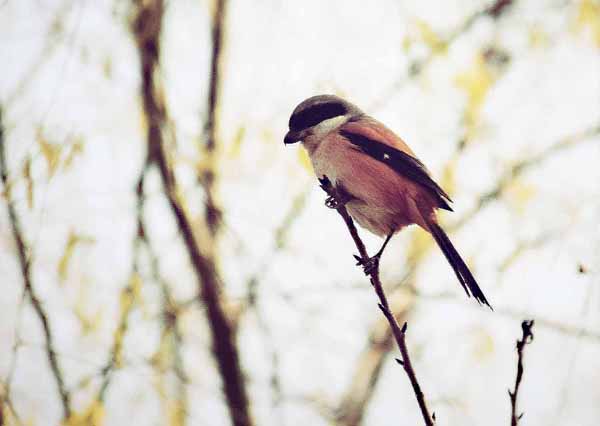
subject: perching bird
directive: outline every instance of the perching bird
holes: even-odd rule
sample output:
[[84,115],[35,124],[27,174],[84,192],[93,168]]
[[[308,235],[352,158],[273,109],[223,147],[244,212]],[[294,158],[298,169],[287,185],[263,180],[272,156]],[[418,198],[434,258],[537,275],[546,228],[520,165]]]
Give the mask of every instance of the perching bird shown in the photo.
[[335,201],[345,204],[350,216],[364,228],[385,239],[383,246],[365,267],[367,273],[378,265],[379,259],[392,236],[406,226],[416,224],[431,234],[452,267],[467,295],[473,295],[476,300],[491,307],[472,274],[444,231],[439,225],[436,216],[436,209],[452,210],[448,203],[450,199],[446,193],[431,177],[428,171],[402,139],[384,125],[368,115],[351,103],[332,95],[321,95],[306,99],[295,108],[289,120],[289,130],[284,139],[285,145],[301,141],[309,156],[318,179],[330,182],[339,194],[344,194],[344,199]]

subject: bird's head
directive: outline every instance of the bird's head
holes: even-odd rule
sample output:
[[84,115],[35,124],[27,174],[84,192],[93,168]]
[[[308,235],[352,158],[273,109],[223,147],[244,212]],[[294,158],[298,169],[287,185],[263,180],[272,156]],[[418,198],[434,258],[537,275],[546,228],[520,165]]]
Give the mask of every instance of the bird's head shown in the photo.
[[308,98],[297,105],[292,114],[289,121],[289,130],[284,139],[284,144],[290,144],[302,141],[306,144],[308,139],[313,144],[318,144],[323,137],[341,126],[350,120],[354,119],[364,114],[359,108],[339,97],[334,95],[319,95]]

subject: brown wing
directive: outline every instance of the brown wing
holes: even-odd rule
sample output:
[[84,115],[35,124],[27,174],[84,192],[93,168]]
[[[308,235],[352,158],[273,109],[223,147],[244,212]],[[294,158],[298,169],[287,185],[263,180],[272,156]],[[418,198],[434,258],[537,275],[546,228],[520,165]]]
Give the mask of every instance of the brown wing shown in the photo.
[[[446,192],[432,179],[424,165],[415,157],[403,141],[393,134],[396,139],[393,147],[390,143],[383,142],[387,139],[381,137],[381,133],[372,128],[350,124],[342,127],[338,133],[345,138],[353,145],[355,149],[360,151],[374,159],[385,164],[400,175],[418,184],[429,192],[438,203],[437,207],[452,211],[448,203],[452,201]],[[384,132],[392,132],[384,128]],[[410,153],[405,152],[404,147]]]

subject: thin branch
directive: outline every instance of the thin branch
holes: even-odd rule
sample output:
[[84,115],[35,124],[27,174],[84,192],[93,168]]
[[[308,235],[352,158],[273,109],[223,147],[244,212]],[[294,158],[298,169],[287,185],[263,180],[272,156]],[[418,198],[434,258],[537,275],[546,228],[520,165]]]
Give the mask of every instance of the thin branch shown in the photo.
[[206,256],[200,249],[200,245],[196,238],[191,220],[180,197],[181,191],[178,185],[163,142],[163,129],[168,122],[165,102],[161,95],[160,85],[156,78],[160,55],[160,37],[164,5],[162,0],[136,1],[137,9],[132,28],[139,49],[142,80],[141,94],[145,113],[148,119],[147,137],[148,153],[152,162],[158,166],[165,194],[180,231],[198,282],[199,293],[204,305],[210,327],[212,351],[218,366],[232,423],[236,426],[245,426],[253,424],[250,413],[245,381],[242,373],[236,340],[235,325],[226,314],[224,297],[221,293],[222,282],[217,270],[216,260],[213,253],[215,229],[212,221],[214,217],[207,213],[207,225],[210,231],[202,243],[202,247],[208,247]]
[[15,326],[14,341],[11,353],[11,358],[6,377],[4,381],[4,388],[2,398],[11,410],[11,411],[18,425],[22,425],[23,423],[12,402],[11,392],[14,376],[16,372],[19,350],[22,344],[21,334],[21,330],[23,315],[23,310],[26,300],[26,294],[22,292],[17,308],[17,318]]
[[473,208],[465,214],[449,228],[453,231],[462,226],[471,219],[486,206],[493,201],[497,200],[515,180],[533,167],[552,157],[552,155],[565,149],[571,148],[592,138],[600,135],[600,124],[595,124],[586,129],[569,136],[563,138],[552,144],[537,154],[519,161],[512,165],[498,180],[494,187],[478,197]]
[[[402,359],[397,359],[397,362],[402,365],[410,381],[425,423],[428,426],[434,426],[434,419],[428,410],[424,395],[419,384],[411,361],[409,355],[405,340],[406,335],[407,323],[405,322],[402,328],[399,326],[394,315],[391,310],[380,280],[378,267],[376,267],[371,275],[370,280],[379,299],[379,307],[389,323],[394,337],[401,354]],[[340,203],[336,209],[344,221],[359,252],[359,256],[363,264],[366,264],[370,258],[354,224],[344,205]],[[332,184],[326,176],[323,176],[321,187],[331,196],[335,199],[339,200],[344,198]]]
[[[381,96],[377,98],[376,102],[372,104],[369,110],[374,111],[383,107],[410,79],[419,75],[430,64],[437,54],[436,50],[430,50],[425,57],[417,58],[410,62],[405,71],[400,77],[383,91]],[[495,0],[489,6],[478,11],[470,16],[442,42],[445,48],[445,52],[449,46],[462,35],[468,32],[481,17],[490,17],[496,20],[500,18],[509,8],[514,2],[514,0]]]
[[169,285],[160,273],[158,256],[154,251],[149,238],[144,219],[145,197],[144,186],[146,175],[150,166],[148,156],[140,174],[136,187],[137,211],[137,239],[145,245],[150,262],[150,266],[152,278],[160,287],[162,299],[161,332],[161,340],[170,336],[173,338],[172,349],[174,358],[173,363],[173,370],[178,380],[177,391],[177,396],[181,413],[184,417],[188,414],[186,384],[190,381],[185,372],[181,348],[183,340],[179,316],[180,311],[171,293]]
[[121,310],[117,327],[113,335],[113,343],[109,354],[109,358],[107,362],[100,372],[102,379],[100,387],[96,398],[100,402],[104,401],[112,379],[114,371],[122,366],[123,346],[124,341],[129,325],[129,316],[134,307],[135,297],[134,280],[139,279],[133,274],[137,274],[137,271],[134,271],[127,284],[120,293],[121,305]]
[[22,97],[28,86],[36,79],[38,74],[49,60],[53,58],[54,53],[60,45],[60,38],[63,36],[65,16],[72,10],[73,0],[65,0],[56,13],[52,20],[44,37],[45,41],[36,60],[22,73],[23,76],[5,98],[4,102],[7,107],[12,106],[15,100]]
[[531,343],[534,337],[532,333],[532,328],[534,324],[534,320],[524,320],[521,325],[522,327],[522,339],[517,341],[516,347],[518,356],[517,372],[514,389],[511,393],[510,388],[508,391],[510,398],[512,408],[511,417],[511,426],[516,426],[524,413],[518,414],[516,406],[519,388],[522,380],[523,372],[523,353],[525,345]]
[[23,234],[19,217],[16,210],[12,197],[10,183],[8,179],[8,172],[5,155],[5,150],[4,129],[1,105],[0,107],[0,173],[4,189],[4,193],[7,203],[10,223],[12,232],[16,245],[24,287],[24,293],[28,298],[42,326],[45,342],[45,350],[58,390],[62,406],[63,418],[68,418],[71,413],[70,394],[66,387],[63,374],[59,366],[56,354],[54,340],[48,315],[45,310],[33,287],[31,272],[31,262],[30,253]]
[[306,202],[310,193],[309,187],[296,195],[291,205],[280,224],[275,228],[273,245],[269,252],[263,256],[262,260],[258,262],[258,266],[247,281],[247,299],[245,309],[256,304],[256,299],[258,296],[258,288],[261,277],[267,275],[273,263],[273,259],[277,253],[281,251],[287,247],[288,239],[291,230],[294,224],[301,215],[306,206]]
[[272,416],[277,415],[277,421],[280,426],[284,424],[283,412],[280,408],[283,396],[280,374],[280,364],[279,347],[273,340],[273,334],[268,321],[260,310],[259,287],[261,278],[268,274],[274,257],[287,246],[289,234],[294,224],[298,219],[306,206],[306,201],[311,191],[307,186],[303,191],[297,194],[281,222],[275,229],[272,247],[267,254],[263,255],[263,259],[258,262],[258,266],[254,272],[247,281],[247,294],[246,299],[243,303],[241,314],[253,308],[256,317],[258,328],[262,335],[265,352],[270,362],[269,382],[270,386]]
[[208,108],[205,131],[207,139],[205,146],[205,154],[207,157],[206,166],[200,176],[200,180],[204,188],[206,196],[206,204],[205,217],[208,228],[212,235],[215,236],[218,230],[222,214],[215,202],[214,186],[216,175],[216,167],[215,163],[216,153],[218,106],[218,102],[220,94],[222,67],[222,51],[224,34],[227,0],[217,0],[213,17],[211,22],[212,38],[211,64],[209,82]]
[[[538,317],[536,320],[536,326],[567,336],[572,337],[586,339],[591,342],[600,343],[600,331],[592,330],[581,326],[565,324],[559,321],[545,318]],[[438,294],[424,294],[416,290],[412,290],[421,301],[437,301],[441,300],[462,305],[466,308],[474,310],[478,308],[461,297],[457,297],[455,293],[446,292]],[[499,307],[494,310],[495,315],[502,317],[519,320],[524,317],[529,316],[529,312],[502,307]]]
[[[376,321],[369,334],[368,343],[361,353],[354,369],[354,374],[350,384],[336,410],[335,417],[336,424],[346,426],[357,426],[361,424],[367,407],[373,395],[380,378],[383,365],[394,343],[394,337],[386,319]],[[395,317],[402,322],[406,321],[416,299],[413,294],[404,290],[395,292],[397,297],[390,297],[391,309]]]

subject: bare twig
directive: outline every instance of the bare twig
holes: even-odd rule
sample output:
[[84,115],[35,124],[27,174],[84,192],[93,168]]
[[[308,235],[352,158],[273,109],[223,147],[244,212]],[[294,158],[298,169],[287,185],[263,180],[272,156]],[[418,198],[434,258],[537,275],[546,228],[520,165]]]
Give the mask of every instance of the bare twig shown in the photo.
[[517,414],[517,408],[516,408],[518,393],[523,374],[523,351],[526,344],[531,343],[534,337],[532,333],[532,328],[534,324],[534,320],[524,320],[521,325],[522,327],[522,336],[521,340],[518,340],[516,346],[518,358],[517,369],[517,373],[513,392],[509,389],[508,391],[510,398],[512,408],[511,417],[511,426],[516,426],[524,413]]
[[[394,337],[386,319],[384,318],[375,323],[371,329],[367,345],[363,349],[355,366],[353,377],[341,401],[335,411],[335,418],[336,424],[346,426],[359,426],[362,422],[367,407],[373,395],[380,378],[382,368],[387,357],[394,344]],[[391,310],[396,318],[403,322],[407,320],[416,298],[413,294],[405,290],[395,292],[390,299]]]
[[15,240],[22,276],[24,283],[24,295],[29,299],[36,314],[42,326],[45,342],[45,350],[59,393],[62,405],[63,414],[63,418],[68,418],[71,412],[70,393],[66,387],[63,374],[59,366],[56,354],[53,335],[48,315],[45,310],[33,287],[31,272],[31,257],[22,230],[20,220],[13,202],[10,185],[8,178],[8,172],[5,155],[5,151],[4,128],[2,118],[2,109],[0,105],[0,173],[4,189],[4,193],[7,203],[10,223],[14,240]]
[[552,155],[565,149],[571,148],[600,135],[600,124],[594,124],[588,128],[563,138],[552,144],[537,154],[519,161],[506,170],[498,180],[494,187],[478,197],[476,202],[472,209],[465,214],[456,222],[450,228],[452,231],[460,227],[470,220],[486,206],[493,201],[497,200],[515,180],[533,167],[542,163],[546,160],[552,157]]
[[306,201],[310,192],[308,187],[295,197],[289,209],[281,222],[275,229],[272,247],[263,257],[255,271],[247,281],[247,295],[243,307],[244,313],[252,308],[255,314],[259,331],[262,333],[264,350],[270,362],[269,385],[270,383],[272,417],[277,416],[277,424],[284,425],[283,412],[279,407],[284,397],[280,375],[280,365],[279,346],[273,342],[273,334],[270,326],[261,309],[259,297],[259,285],[263,276],[267,275],[272,264],[273,257],[287,246],[289,234],[295,222],[301,215],[306,206]]
[[[383,91],[381,96],[373,103],[369,109],[371,111],[379,109],[386,105],[391,98],[408,82],[413,78],[419,75],[433,60],[437,54],[436,50],[431,50],[423,57],[417,58],[410,62],[405,71],[401,76]],[[509,8],[514,2],[514,0],[494,0],[489,6],[478,11],[470,16],[442,42],[445,48],[441,51],[446,51],[449,46],[462,35],[468,32],[481,17],[490,17],[494,19],[500,18]]]
[[[112,380],[113,374],[122,364],[123,345],[125,336],[129,327],[129,317],[134,305],[135,292],[134,285],[134,280],[138,278],[133,275],[138,273],[134,271],[127,284],[121,292],[121,310],[117,327],[113,335],[113,342],[110,351],[108,361],[102,369],[100,373],[102,380],[97,396],[98,401],[103,402]],[[137,269],[137,260],[134,260],[134,269]]]
[[[221,293],[221,281],[213,251],[216,219],[213,214],[207,212],[208,240],[203,242],[209,249],[206,255],[200,250],[200,245],[196,238],[191,220],[180,197],[181,191],[177,183],[163,143],[163,129],[168,121],[165,103],[161,96],[160,85],[156,80],[160,54],[160,35],[164,5],[162,0],[152,1],[136,1],[137,9],[132,25],[139,51],[142,79],[141,92],[144,110],[148,120],[147,138],[148,152],[152,162],[158,166],[164,190],[182,237],[198,282],[199,293],[207,314],[212,343],[212,349],[223,384],[227,404],[232,422],[236,426],[245,426],[253,424],[250,413],[245,383],[241,368],[238,350],[236,344],[235,325],[226,314],[224,297]],[[205,182],[205,188],[212,188],[209,182]]]
[[177,415],[186,416],[188,411],[187,404],[187,397],[186,384],[190,381],[185,372],[181,350],[183,339],[180,322],[179,313],[180,311],[174,299],[167,281],[160,275],[158,256],[154,251],[149,238],[144,219],[145,198],[144,185],[147,172],[150,166],[148,157],[142,169],[136,187],[137,209],[137,240],[141,241],[146,247],[150,263],[152,278],[160,287],[162,299],[161,332],[161,339],[172,337],[173,366],[173,370],[178,380],[177,389],[177,397],[180,413]]
[[36,59],[22,74],[23,75],[12,90],[7,95],[4,102],[7,107],[12,106],[15,100],[23,96],[24,92],[27,88],[35,79],[44,66],[52,57],[57,48],[60,47],[61,37],[64,37],[64,24],[65,16],[73,9],[73,0],[65,0],[58,9],[49,26],[47,32],[44,37],[44,45],[39,51],[40,53]]
[[[386,296],[379,278],[379,272],[377,266],[370,276],[370,280],[379,299],[379,307],[389,323],[394,337],[401,354],[402,359],[395,359],[401,365],[402,365],[410,381],[425,423],[428,426],[434,426],[434,419],[428,410],[424,395],[419,384],[413,367],[411,362],[405,340],[406,335],[407,323],[405,322],[402,328],[399,326],[394,315],[391,310]],[[340,203],[336,209],[343,219],[359,252],[359,257],[365,265],[369,259],[366,248],[360,237],[352,219],[348,213],[344,205]],[[322,188],[331,196],[335,199],[339,200],[344,198],[332,184],[325,175],[321,180]]]
[[216,155],[218,102],[220,94],[221,81],[222,57],[221,53],[223,44],[227,0],[217,0],[212,21],[212,39],[211,66],[209,80],[209,86],[208,107],[205,131],[206,137],[205,149],[206,161],[206,166],[201,172],[199,177],[204,189],[206,196],[206,202],[205,217],[208,228],[213,237],[217,234],[222,214],[215,202],[215,195],[214,184],[216,176],[216,166],[215,161]]

